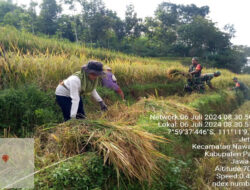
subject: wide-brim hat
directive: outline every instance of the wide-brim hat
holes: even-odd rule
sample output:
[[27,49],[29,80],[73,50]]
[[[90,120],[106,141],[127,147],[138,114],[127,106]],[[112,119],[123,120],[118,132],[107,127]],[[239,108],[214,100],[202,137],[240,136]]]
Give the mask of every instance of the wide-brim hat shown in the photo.
[[93,60],[90,61],[86,64],[88,65],[84,65],[83,68],[84,69],[86,73],[98,75],[98,76],[106,74],[103,71],[103,64],[100,62]]

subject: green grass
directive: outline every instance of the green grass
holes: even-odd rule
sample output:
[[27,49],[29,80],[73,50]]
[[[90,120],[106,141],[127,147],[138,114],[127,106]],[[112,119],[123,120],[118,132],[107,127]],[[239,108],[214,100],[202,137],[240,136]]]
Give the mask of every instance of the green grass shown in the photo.
[[62,120],[62,116],[58,106],[55,103],[55,97],[54,92],[48,91],[50,92],[45,92],[41,91],[38,87],[33,85],[28,85],[30,86],[25,86],[14,89],[13,88],[0,91],[0,129],[2,134],[3,129],[7,129],[11,134],[14,134],[20,137],[32,136],[35,126],[52,123],[56,123]]
[[194,99],[194,101],[188,104],[191,106],[195,108],[202,114],[213,114],[230,113],[234,110],[243,102],[243,98],[242,94],[238,95],[234,92],[218,91],[220,92],[207,94],[199,98]]
[[37,189],[73,189],[103,189],[106,182],[110,177],[115,174],[115,170],[111,167],[103,165],[103,161],[96,152],[87,152],[87,153],[74,158],[66,162],[61,163],[58,167],[55,167],[48,171],[39,174],[39,178],[35,177],[35,185]]

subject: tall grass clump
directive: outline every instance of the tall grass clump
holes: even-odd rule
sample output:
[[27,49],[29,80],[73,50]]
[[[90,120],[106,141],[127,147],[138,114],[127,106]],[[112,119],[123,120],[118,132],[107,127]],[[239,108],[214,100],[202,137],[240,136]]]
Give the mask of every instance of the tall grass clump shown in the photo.
[[229,113],[231,112],[239,106],[243,101],[243,96],[241,95],[237,96],[234,92],[220,91],[216,93],[209,93],[204,95],[199,98],[194,99],[194,101],[190,102],[189,105],[195,108],[202,114],[210,114],[215,113],[213,114]]

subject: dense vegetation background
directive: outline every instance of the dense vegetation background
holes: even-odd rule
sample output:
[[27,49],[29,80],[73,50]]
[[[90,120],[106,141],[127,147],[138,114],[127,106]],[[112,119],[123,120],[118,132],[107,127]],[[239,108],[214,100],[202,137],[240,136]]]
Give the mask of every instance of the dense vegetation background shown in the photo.
[[[233,25],[227,24],[222,32],[214,22],[208,18],[209,10],[209,6],[198,7],[194,4],[188,5],[182,5],[166,2],[159,4],[155,12],[153,17],[139,18],[135,12],[133,4],[128,5],[126,10],[124,19],[118,17],[116,12],[106,8],[102,0],[63,0],[59,1],[53,0],[43,0],[40,5],[33,1],[27,6],[18,6],[10,0],[0,0],[0,25],[11,25],[20,30],[31,32],[38,35],[48,35],[55,38],[64,38],[88,47],[98,47],[110,49],[141,56],[160,57],[190,57],[194,56],[201,57],[204,61],[202,63],[209,67],[227,68],[236,73],[245,72],[249,72],[250,68],[245,68],[246,56],[249,55],[249,47],[239,46],[235,46],[229,41],[234,37],[235,31]],[[40,8],[39,14],[36,12],[38,6]]]

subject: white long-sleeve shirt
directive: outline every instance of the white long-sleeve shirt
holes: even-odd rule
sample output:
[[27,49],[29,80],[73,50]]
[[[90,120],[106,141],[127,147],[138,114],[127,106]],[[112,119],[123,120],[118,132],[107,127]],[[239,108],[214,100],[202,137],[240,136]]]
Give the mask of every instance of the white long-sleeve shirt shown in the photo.
[[[75,118],[77,113],[79,103],[80,99],[81,83],[81,81],[79,77],[74,75],[72,75],[65,80],[64,81],[64,85],[68,88],[66,88],[62,85],[59,84],[56,89],[55,94],[59,96],[64,96],[69,97],[72,99],[72,103],[70,115],[71,118]],[[91,93],[92,96],[97,102],[101,102],[102,100],[102,99],[97,92],[95,88]]]

